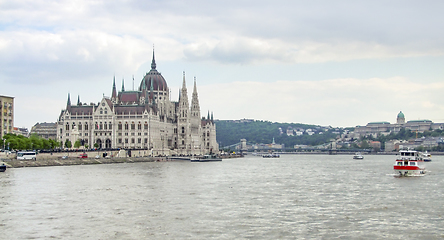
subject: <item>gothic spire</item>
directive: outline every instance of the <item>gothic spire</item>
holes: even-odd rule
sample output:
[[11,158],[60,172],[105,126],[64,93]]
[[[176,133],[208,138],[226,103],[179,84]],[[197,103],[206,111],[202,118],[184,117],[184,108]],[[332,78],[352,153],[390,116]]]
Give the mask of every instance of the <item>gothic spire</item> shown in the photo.
[[183,84],[182,89],[186,89],[185,75],[185,71],[183,71]]
[[122,79],[122,90],[120,91],[124,92],[125,91],[124,84],[124,79]]
[[80,100],[80,96],[78,94],[77,106],[80,106],[81,104]]
[[196,93],[197,95],[197,90],[196,81],[196,77],[194,77],[194,86],[193,93]]
[[114,75],[113,82],[112,97],[114,99],[118,98],[117,97],[117,94],[115,81],[115,77]]
[[70,95],[68,92],[67,106],[70,107],[71,105]]

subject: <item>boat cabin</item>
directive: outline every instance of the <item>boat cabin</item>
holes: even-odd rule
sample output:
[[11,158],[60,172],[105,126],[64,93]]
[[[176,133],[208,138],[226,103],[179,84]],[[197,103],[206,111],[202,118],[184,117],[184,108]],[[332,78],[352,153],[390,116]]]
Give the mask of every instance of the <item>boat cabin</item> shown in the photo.
[[407,160],[399,161],[399,159],[396,163],[396,165],[401,166],[418,166],[418,162],[416,161],[411,161]]

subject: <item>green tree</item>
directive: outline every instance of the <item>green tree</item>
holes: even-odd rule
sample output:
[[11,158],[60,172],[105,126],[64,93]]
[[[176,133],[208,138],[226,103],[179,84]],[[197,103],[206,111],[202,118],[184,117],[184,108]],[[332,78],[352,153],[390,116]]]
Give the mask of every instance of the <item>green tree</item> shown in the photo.
[[65,147],[67,148],[71,148],[72,146],[71,140],[70,142],[68,139],[65,141]]
[[74,148],[78,148],[82,145],[81,144],[80,140],[77,140],[74,144]]
[[369,141],[363,140],[361,144],[361,148],[363,149],[367,149],[371,147],[370,146],[368,142]]

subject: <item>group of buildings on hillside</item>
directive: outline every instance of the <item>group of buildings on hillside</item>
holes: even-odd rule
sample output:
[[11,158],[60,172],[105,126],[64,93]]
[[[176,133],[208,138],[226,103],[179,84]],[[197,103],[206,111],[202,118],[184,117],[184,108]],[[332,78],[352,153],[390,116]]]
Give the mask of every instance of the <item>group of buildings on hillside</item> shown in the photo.
[[[163,76],[158,72],[153,51],[151,70],[143,77],[137,90],[125,90],[123,80],[121,91],[117,91],[116,84],[114,79],[110,97],[103,96],[100,102],[96,104],[82,104],[79,97],[76,104],[72,104],[69,93],[66,108],[61,111],[56,123],[37,123],[31,130],[30,134],[36,134],[44,138],[50,138],[62,143],[69,142],[73,145],[78,140],[84,148],[127,149],[149,149],[153,155],[200,155],[219,152],[219,148],[216,138],[216,128],[213,118],[213,114],[208,112],[207,117],[201,117],[196,81],[194,78],[194,86],[190,105],[184,72],[182,87],[179,92],[179,101],[171,101],[169,88]],[[4,122],[5,129],[2,128],[2,134],[11,133],[13,128],[12,102],[0,99],[4,103],[5,121],[2,113],[2,127]]]
[[[294,127],[289,126],[286,130],[279,128],[279,134],[282,135],[284,134],[290,137],[295,137],[305,135],[323,134],[328,131],[337,135],[337,138],[328,143],[317,146],[312,146],[300,144],[293,146],[286,146],[273,142],[270,144],[247,144],[246,140],[242,138],[236,149],[251,150],[277,150],[294,148],[299,150],[316,149],[323,150],[344,148],[352,148],[360,143],[361,138],[371,136],[375,138],[381,135],[388,135],[392,133],[399,133],[403,128],[417,133],[422,133],[426,131],[439,129],[444,131],[444,123],[435,123],[429,120],[414,120],[406,121],[404,113],[401,111],[397,114],[396,123],[382,122],[371,122],[364,126],[357,126],[354,130],[342,129],[329,127],[318,126],[310,128]],[[368,147],[378,151],[383,149],[388,152],[406,148],[415,148],[422,147],[426,149],[430,149],[444,144],[444,139],[441,137],[422,137],[412,139],[408,141],[404,140],[392,140],[385,142],[383,147],[381,142],[377,141],[367,141]]]
[[[363,137],[371,136],[375,138],[380,135],[388,135],[392,133],[399,133],[402,129],[406,129],[416,133],[423,133],[424,131],[435,130],[444,130],[444,123],[435,123],[430,120],[414,120],[406,121],[404,113],[401,110],[396,117],[396,123],[382,122],[371,122],[364,126],[357,126],[352,132],[345,132],[335,142],[337,146],[345,145],[346,146],[350,146],[352,139],[359,139]],[[428,149],[444,144],[444,139],[441,137],[423,137],[419,138],[415,138],[410,140],[390,140],[384,143],[384,147],[379,141],[369,141],[368,143],[371,148],[379,150],[379,149],[383,149],[387,152],[396,151],[408,148],[414,149],[420,147]]]

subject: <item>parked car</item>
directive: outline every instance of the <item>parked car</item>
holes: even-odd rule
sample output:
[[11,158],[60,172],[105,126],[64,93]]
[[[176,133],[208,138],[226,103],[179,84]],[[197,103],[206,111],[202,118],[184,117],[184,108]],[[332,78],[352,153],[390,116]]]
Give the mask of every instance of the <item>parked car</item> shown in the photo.
[[80,154],[79,158],[88,158],[88,155],[85,153],[81,154]]

